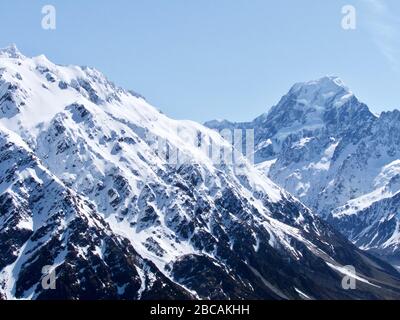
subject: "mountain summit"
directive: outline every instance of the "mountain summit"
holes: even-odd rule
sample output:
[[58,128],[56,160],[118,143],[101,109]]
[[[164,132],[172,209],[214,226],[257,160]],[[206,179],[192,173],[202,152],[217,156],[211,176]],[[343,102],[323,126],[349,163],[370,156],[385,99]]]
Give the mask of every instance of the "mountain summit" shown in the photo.
[[7,58],[16,59],[20,59],[24,58],[24,57],[15,44],[11,44],[10,46],[4,48],[0,48],[0,57]]
[[[346,103],[349,99],[354,98],[353,94],[339,77],[326,76],[317,80],[295,84],[290,90],[288,94],[282,100],[291,99],[295,102],[296,107],[301,108],[308,108],[325,109],[333,107],[340,107]],[[287,103],[282,101],[281,101],[277,107]]]
[[290,93],[297,94],[313,95],[320,94],[326,97],[332,96],[337,94],[344,93],[350,94],[351,92],[349,88],[345,84],[342,79],[336,76],[325,76],[319,79],[306,82],[301,82],[297,83],[290,89]]

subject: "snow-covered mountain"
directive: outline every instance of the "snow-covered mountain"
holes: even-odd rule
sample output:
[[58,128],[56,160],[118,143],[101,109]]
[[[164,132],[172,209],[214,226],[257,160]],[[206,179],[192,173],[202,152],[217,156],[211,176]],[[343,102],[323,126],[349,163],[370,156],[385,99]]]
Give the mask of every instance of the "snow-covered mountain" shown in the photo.
[[373,114],[365,104],[361,103],[338,77],[325,77],[316,81],[296,84],[271,110],[249,123],[236,123],[212,121],[205,125],[215,129],[226,127],[235,128],[251,128],[255,129],[256,145],[255,159],[258,167],[279,185],[289,191],[317,213],[332,223],[353,242],[362,249],[371,250],[384,256],[395,263],[400,261],[400,213],[398,203],[400,187],[400,111],[384,112],[379,116]]
[[[236,154],[233,162],[227,161],[231,144],[214,131],[192,121],[176,121],[168,118],[146,102],[141,96],[117,87],[95,69],[55,65],[43,56],[28,59],[14,47],[0,50],[0,297],[7,299],[81,298],[158,299],[244,299],[400,298],[400,274],[389,265],[358,249],[288,193],[271,182],[241,156]],[[41,284],[43,266],[56,267],[56,290],[44,290]],[[348,273],[346,265],[353,265],[357,272],[357,289],[343,290],[342,277]]]
[[[0,291],[4,298],[35,298],[39,299],[72,297],[97,299],[112,298],[191,298],[188,292],[174,283],[160,272],[151,261],[145,259],[138,254],[129,242],[113,233],[109,226],[97,212],[94,205],[69,188],[46,169],[33,152],[19,137],[3,128],[0,132],[0,175],[1,179],[0,214]],[[57,270],[57,291],[45,291],[41,285],[43,266],[51,266]]]

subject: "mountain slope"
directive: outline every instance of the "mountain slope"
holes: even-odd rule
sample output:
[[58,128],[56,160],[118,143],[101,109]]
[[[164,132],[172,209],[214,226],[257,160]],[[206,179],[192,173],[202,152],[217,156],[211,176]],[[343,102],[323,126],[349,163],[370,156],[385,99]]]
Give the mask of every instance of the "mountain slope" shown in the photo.
[[[65,223],[46,230],[49,238],[59,237],[58,232],[76,242],[73,257],[55,254],[64,250],[63,241],[55,241],[47,264],[61,263],[78,269],[84,263],[90,279],[90,268],[99,263],[110,283],[110,289],[92,281],[83,289],[63,277],[59,279],[70,296],[54,291],[32,294],[40,276],[31,279],[18,268],[25,265],[26,248],[35,240],[35,227],[30,226],[20,235],[18,222],[8,226],[9,217],[1,220],[0,230],[12,230],[0,244],[14,242],[17,250],[5,254],[1,273],[7,298],[53,298],[57,297],[146,299],[150,298],[261,299],[396,298],[400,296],[400,275],[390,266],[357,249],[299,202],[257,171],[217,133],[193,122],[172,120],[155,109],[139,96],[118,88],[95,69],[71,66],[67,67],[55,65],[42,56],[33,59],[25,57],[14,48],[9,48],[0,54],[1,86],[0,123],[30,147],[30,153],[37,161],[28,165],[31,171],[39,167],[66,192],[70,192],[78,207],[67,214],[73,220],[84,220],[78,228]],[[62,198],[47,188],[34,184],[29,192],[16,194],[29,210],[27,214],[39,220],[38,229],[56,213]],[[358,274],[357,290],[343,290],[341,284],[344,265],[354,265]],[[15,167],[7,181],[9,185],[23,168],[16,158],[7,156],[9,147],[4,147],[4,160],[0,164],[5,173]],[[120,273],[102,253],[101,243],[110,243],[109,253],[120,252],[112,261],[125,266]],[[28,203],[32,192],[40,192],[46,205]],[[4,217],[18,216],[7,202],[1,212]],[[39,258],[46,249],[46,243],[38,242]],[[13,283],[27,283],[20,292]],[[92,223],[97,225],[93,235],[90,231]],[[4,145],[8,146],[8,138],[4,138]]]
[[[28,147],[12,133],[0,128],[0,212],[0,292],[7,299],[17,298],[38,299],[54,298],[61,299],[106,299],[128,298],[135,299],[147,297],[182,298],[192,298],[187,291],[173,283],[159,272],[152,262],[144,259],[134,250],[127,240],[113,234],[109,226],[96,211],[93,204],[87,201],[68,188],[47,170]],[[56,290],[45,291],[41,285],[43,277],[42,270],[43,266],[51,266],[56,270],[57,276]]]
[[[359,101],[340,79],[333,77],[327,77],[314,81],[296,84],[271,111],[248,123],[229,123],[230,128],[255,128],[256,150],[255,158],[259,167],[275,182],[286,189],[315,211],[335,225],[352,241],[362,248],[396,258],[399,254],[399,212],[396,206],[391,205],[400,189],[398,183],[398,163],[400,156],[399,111],[384,113],[378,117],[370,112],[367,106]],[[206,125],[215,129],[220,129],[228,124],[213,121]]]

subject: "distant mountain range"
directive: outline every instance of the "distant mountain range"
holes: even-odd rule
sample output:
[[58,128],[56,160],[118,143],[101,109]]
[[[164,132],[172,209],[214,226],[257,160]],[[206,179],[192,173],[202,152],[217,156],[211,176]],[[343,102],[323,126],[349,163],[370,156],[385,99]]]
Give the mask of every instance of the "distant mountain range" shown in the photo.
[[[256,158],[261,167],[277,182],[307,204],[311,210],[238,154],[232,164],[224,160],[231,145],[216,132],[197,123],[170,119],[151,106],[139,95],[117,87],[94,68],[55,65],[44,56],[27,58],[13,46],[0,50],[0,299],[400,299],[400,274],[389,264],[358,248],[315,213],[331,221],[360,246],[353,226],[360,221],[372,227],[364,217],[386,216],[388,229],[396,215],[384,216],[384,210],[395,197],[379,197],[383,208],[372,214],[373,204],[357,211],[348,201],[377,190],[373,171],[367,171],[371,177],[363,173],[369,158],[382,159],[374,168],[386,168],[379,177],[385,195],[394,191],[395,152],[385,143],[387,138],[396,147],[394,116],[377,118],[335,79],[327,78],[318,82],[295,86],[270,113],[256,120]],[[355,269],[356,288],[348,291],[342,286],[343,278],[349,276],[347,265]],[[45,267],[53,268],[56,280],[54,289],[44,287]],[[210,158],[209,150],[221,150],[217,162],[213,151]],[[383,144],[368,145],[377,136]],[[231,124],[246,128],[252,124]],[[351,171],[351,179],[344,174]]]
[[255,130],[255,157],[257,166],[277,184],[291,193],[320,216],[329,222],[361,249],[370,251],[383,257],[399,267],[400,263],[400,120],[400,111],[385,112],[378,116],[374,114],[336,77],[325,77],[318,80],[294,85],[288,93],[268,112],[248,123],[237,123],[214,121],[205,124],[212,129],[231,128],[251,128]]

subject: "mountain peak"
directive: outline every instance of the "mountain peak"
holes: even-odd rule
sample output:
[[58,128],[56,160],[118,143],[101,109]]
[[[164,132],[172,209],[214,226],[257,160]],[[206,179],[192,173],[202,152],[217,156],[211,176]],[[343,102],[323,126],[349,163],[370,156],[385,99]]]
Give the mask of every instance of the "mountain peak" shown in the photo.
[[351,93],[351,91],[339,77],[333,76],[326,76],[319,79],[306,82],[297,83],[291,88],[290,93],[300,93],[307,94],[318,93],[322,94],[331,93]]
[[15,44],[12,44],[4,48],[0,48],[0,56],[14,59],[23,58],[24,56],[19,50]]
[[297,83],[289,90],[289,96],[294,97],[299,104],[303,106],[316,106],[325,107],[331,106],[340,107],[355,95],[351,91],[339,77],[333,76],[326,76],[316,80],[305,82]]

